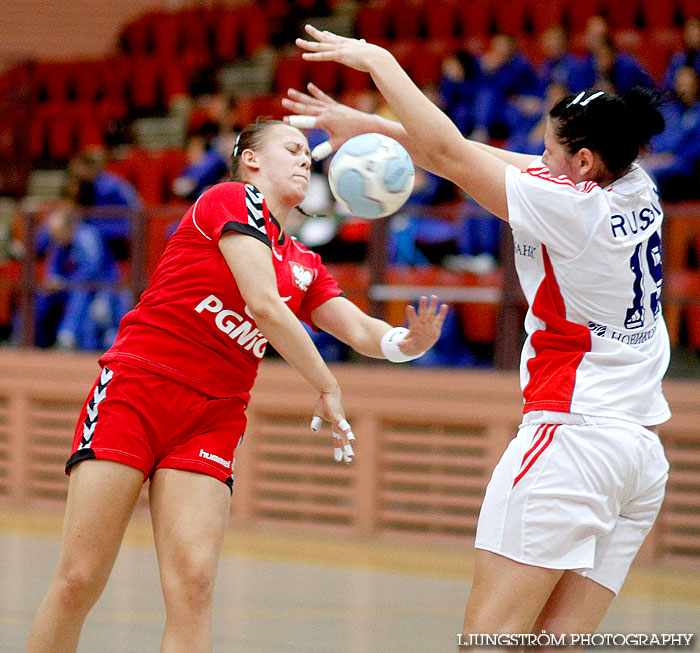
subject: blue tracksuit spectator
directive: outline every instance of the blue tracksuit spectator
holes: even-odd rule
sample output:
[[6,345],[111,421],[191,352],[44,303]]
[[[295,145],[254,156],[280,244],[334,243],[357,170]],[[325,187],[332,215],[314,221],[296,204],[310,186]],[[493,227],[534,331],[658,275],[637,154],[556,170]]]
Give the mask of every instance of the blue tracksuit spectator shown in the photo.
[[656,180],[662,197],[668,200],[676,200],[696,198],[700,195],[698,180],[698,172],[700,168],[700,78],[692,67],[682,67],[676,73],[675,87],[676,101],[663,107],[666,126],[663,132],[653,138],[651,144],[654,152],[645,158],[645,167]]
[[181,197],[194,201],[209,187],[221,181],[227,175],[228,169],[227,159],[213,146],[204,150],[199,157],[189,163],[173,183],[173,191]]
[[540,37],[540,45],[545,58],[538,70],[538,83],[539,93],[543,98],[549,85],[556,84],[567,87],[570,92],[578,92],[587,88],[586,84],[587,78],[583,58],[574,54],[569,51],[567,35],[563,28],[556,26],[544,30]]
[[[69,179],[67,185],[67,192],[81,207],[101,209],[86,217],[85,222],[94,226],[102,233],[116,257],[120,260],[128,257],[128,245],[131,235],[132,213],[143,210],[142,202],[134,187],[126,180],[112,173],[102,170],[103,159],[100,154],[87,151],[76,155],[69,165]],[[119,212],[114,215],[106,213],[108,207],[124,207],[128,209],[123,214]]]
[[464,135],[469,135],[475,127],[475,102],[483,83],[483,78],[481,69],[478,59],[465,51],[459,51],[454,55],[446,58],[442,65],[442,72],[439,87],[439,94],[442,108]]
[[527,58],[516,50],[516,43],[513,37],[503,34],[497,34],[492,39],[489,49],[482,57],[483,84],[475,103],[475,137],[484,140],[488,136],[497,138],[507,136],[505,132],[506,117],[505,108],[508,101],[512,101],[520,96],[530,96],[537,95],[538,89],[537,79],[533,67]]
[[[111,345],[119,321],[128,309],[128,297],[113,287],[97,288],[86,284],[106,283],[116,284],[120,273],[113,256],[99,231],[94,225],[78,220],[67,210],[58,210],[47,219],[50,237],[46,252],[45,277],[42,290],[36,296],[36,340],[39,347],[51,346],[55,341],[61,347],[89,350],[103,349]],[[58,317],[58,324],[54,332],[54,324]]]
[[654,88],[656,84],[651,76],[643,67],[637,58],[627,52],[617,51],[610,38],[603,38],[593,51],[584,57],[582,79],[585,83],[584,88],[598,88],[618,94],[622,94],[637,86],[648,88]]
[[663,79],[663,87],[667,90],[674,90],[676,74],[681,67],[692,67],[700,76],[700,18],[696,17],[692,17],[687,19],[684,25],[683,34],[684,48],[673,54],[669,63]]

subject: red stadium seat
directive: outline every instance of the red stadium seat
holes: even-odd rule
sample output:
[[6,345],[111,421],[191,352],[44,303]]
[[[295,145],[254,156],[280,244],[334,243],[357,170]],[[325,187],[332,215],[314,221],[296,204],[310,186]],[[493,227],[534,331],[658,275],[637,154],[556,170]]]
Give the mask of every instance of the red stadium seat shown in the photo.
[[306,75],[308,67],[307,63],[302,59],[300,55],[291,55],[278,58],[276,65],[274,76],[274,88],[281,93],[286,93],[287,88],[293,88],[299,90],[304,90],[306,85]]
[[217,59],[224,61],[234,60],[238,55],[238,46],[240,27],[239,13],[232,9],[226,9],[221,11],[216,12],[216,20],[213,24],[214,46],[214,54]]
[[456,37],[457,14],[455,4],[447,0],[438,0],[428,5],[425,12],[425,20],[428,39],[435,39],[446,40]]
[[340,71],[341,81],[341,93],[353,93],[366,90],[372,87],[372,83],[369,74],[346,66],[342,66]]
[[457,3],[457,13],[458,33],[464,36],[485,35],[489,33],[491,17],[491,7],[490,3],[477,0],[466,0]]
[[607,18],[611,29],[624,29],[635,28],[637,15],[640,9],[639,2],[628,0],[604,0],[601,9]]
[[680,0],[680,10],[684,21],[691,17],[700,18],[700,0]]
[[176,16],[181,41],[183,51],[209,52],[208,30],[210,25],[210,11],[196,8],[192,9],[181,10]]
[[47,122],[45,116],[38,112],[31,122],[28,137],[28,148],[30,158],[34,161],[44,157],[46,144],[46,132]]
[[135,109],[150,111],[157,107],[158,99],[159,66],[157,60],[152,57],[134,57],[131,62],[131,72],[129,82],[129,86],[131,106]]
[[452,54],[455,49],[453,41],[449,40],[445,41],[435,40],[418,47],[411,48],[411,55],[408,64],[410,75],[414,82],[420,87],[432,84],[437,84],[441,76],[442,63],[446,57]]
[[94,146],[102,147],[105,145],[104,136],[104,132],[102,122],[97,118],[93,117],[85,120],[81,119],[77,121],[77,150],[79,151]]
[[675,47],[662,39],[654,39],[652,35],[644,39],[643,45],[635,52],[643,65],[659,84],[662,80]]
[[163,172],[160,166],[156,165],[153,158],[146,152],[137,149],[132,155],[133,174],[134,184],[143,201],[146,206],[156,206],[163,203]]
[[86,62],[75,62],[70,69],[70,83],[73,89],[76,101],[96,101],[102,93],[103,86],[102,75],[102,70],[100,62],[84,61]]
[[647,30],[654,29],[658,29],[673,28],[674,24],[674,19],[675,7],[673,2],[662,2],[658,0],[641,0],[641,4],[644,21],[645,26]]
[[254,5],[243,6],[238,9],[240,24],[242,28],[241,36],[243,57],[250,57],[256,54],[269,44],[269,30],[268,21],[265,15],[260,8]]
[[169,149],[159,153],[158,157],[161,170],[164,188],[164,200],[169,203],[179,203],[183,201],[172,192],[172,183],[181,173],[187,164],[187,157],[185,152],[180,149]]
[[69,68],[68,64],[57,62],[43,62],[37,64],[34,73],[34,84],[36,91],[37,100],[41,102],[54,103],[66,103],[70,100]]
[[133,156],[130,152],[126,157],[120,158],[112,158],[108,160],[105,166],[106,170],[121,177],[129,182],[136,187],[136,175]]
[[526,4],[526,0],[500,0],[494,4],[495,23],[497,31],[503,33],[517,36],[524,33],[526,25],[528,9]]
[[530,17],[535,35],[549,28],[562,25],[564,17],[564,4],[563,0],[547,0],[547,2],[539,2],[532,6]]
[[59,111],[48,117],[46,137],[49,157],[54,160],[67,161],[76,151],[76,136],[77,120],[66,111]]
[[374,43],[385,41],[388,38],[391,9],[387,1],[383,3],[360,7],[357,13],[355,21],[355,31],[358,37]]
[[281,104],[282,95],[273,96],[262,95],[260,96],[251,96],[238,100],[236,107],[236,122],[242,126],[254,121],[257,117],[266,117],[276,119],[280,119],[287,113]]
[[[178,20],[176,15],[169,13],[160,13],[153,19],[153,31],[154,35],[153,48],[153,54],[159,57],[176,57],[181,50],[181,36],[180,29],[181,25]],[[174,60],[172,65],[177,65]]]
[[189,82],[185,70],[185,66],[174,66],[167,60],[161,61],[158,73],[163,93],[163,98],[167,105],[177,96],[188,95],[189,89]]
[[144,55],[152,51],[153,47],[153,14],[146,14],[126,25],[122,33],[121,38],[122,44],[125,51],[132,55]]
[[307,70],[308,80],[326,92],[332,95],[336,95],[340,89],[341,81],[341,74],[340,65],[335,62],[305,62],[307,65]]
[[416,39],[420,37],[422,14],[420,6],[416,4],[407,2],[397,2],[395,1],[390,3],[388,25],[394,39],[401,40],[405,40]]
[[594,0],[583,2],[580,0],[565,0],[566,7],[565,11],[569,32],[575,34],[583,31],[589,18],[592,16],[600,13],[600,1]]

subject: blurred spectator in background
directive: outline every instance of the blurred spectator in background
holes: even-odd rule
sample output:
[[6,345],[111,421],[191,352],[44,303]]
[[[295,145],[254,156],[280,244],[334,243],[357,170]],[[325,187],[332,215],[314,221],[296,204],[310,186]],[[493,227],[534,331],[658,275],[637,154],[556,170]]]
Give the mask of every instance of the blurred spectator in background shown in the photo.
[[98,228],[81,219],[80,212],[72,201],[67,200],[47,217],[46,224],[48,239],[44,277],[35,298],[35,324],[36,346],[43,347],[57,346],[68,349],[96,350],[111,346],[119,322],[128,309],[128,298],[113,288],[99,288],[95,284],[109,283],[117,284],[119,271],[113,256]]
[[663,198],[670,201],[700,198],[700,78],[694,68],[687,66],[678,69],[674,81],[674,92],[675,100],[662,108],[666,124],[665,131],[651,139],[652,153],[646,155],[644,161],[645,167],[658,183],[660,193]]
[[663,80],[663,87],[667,90],[674,90],[676,74],[681,67],[691,67],[700,75],[700,17],[691,17],[686,20],[683,30],[683,49],[674,53],[670,61]]
[[617,50],[611,38],[607,37],[596,46],[595,51],[589,54],[585,64],[588,70],[588,78],[592,82],[586,87],[602,89],[612,93],[622,94],[637,86],[649,88],[654,88],[656,84],[651,76],[643,67],[636,57],[630,53]]
[[656,85],[653,79],[634,55],[617,49],[610,35],[606,19],[598,14],[588,19],[583,37],[585,43],[586,53],[583,58],[580,81],[582,85],[580,89],[571,89],[572,92],[589,88],[596,88],[621,95],[635,86],[654,88]]
[[544,98],[549,87],[553,84],[566,87],[572,92],[578,92],[586,88],[587,79],[582,58],[569,51],[568,37],[565,30],[559,26],[553,26],[543,31],[540,36],[540,48],[545,57],[538,71],[538,85],[540,93]]
[[524,154],[541,155],[544,151],[544,134],[549,111],[556,103],[571,92],[566,86],[557,82],[551,82],[546,89],[544,99],[539,102],[536,113],[525,114],[514,106],[509,113],[509,121],[510,135],[506,145],[506,149]]
[[483,73],[483,85],[476,98],[475,105],[475,128],[472,132],[472,139],[485,141],[490,138],[503,139],[507,137],[507,122],[505,111],[508,102],[517,102],[524,98],[538,95],[537,80],[533,67],[527,58],[518,50],[515,38],[506,34],[496,34],[492,38],[488,48],[481,58],[480,62]]
[[187,166],[173,182],[173,193],[187,200],[194,201],[209,187],[223,180],[228,175],[228,166],[227,159],[217,146],[216,140],[219,134],[219,125],[212,121],[207,121],[200,126],[196,133],[190,135],[186,146]]
[[[142,203],[134,187],[125,179],[104,170],[105,156],[101,150],[85,150],[74,157],[69,164],[68,194],[75,198],[79,206],[86,208],[93,207],[102,210],[86,216],[85,223],[96,227],[103,236],[115,257],[119,260],[125,260],[129,254],[129,244],[131,233],[131,213],[142,210]],[[130,210],[124,215],[118,213],[113,215],[107,212],[107,207],[125,207]]]
[[439,104],[464,135],[469,135],[475,127],[475,102],[483,83],[482,71],[478,59],[466,50],[461,50],[453,55],[446,57],[442,64],[439,86]]

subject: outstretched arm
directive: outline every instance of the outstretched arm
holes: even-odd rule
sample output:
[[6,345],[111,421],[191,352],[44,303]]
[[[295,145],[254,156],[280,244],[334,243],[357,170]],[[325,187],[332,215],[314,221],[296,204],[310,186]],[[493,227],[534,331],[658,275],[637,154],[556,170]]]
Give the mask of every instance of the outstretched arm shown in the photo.
[[406,311],[408,331],[400,333],[385,321],[374,318],[368,315],[344,297],[335,297],[325,302],[312,311],[312,318],[317,326],[350,346],[357,352],[369,357],[378,358],[387,358],[387,353],[391,354],[391,343],[387,343],[389,332],[396,332],[395,343],[402,355],[411,358],[416,358],[432,347],[438,341],[448,308],[446,304],[438,305],[438,298],[433,295],[429,299],[421,296],[417,311],[409,305]]
[[[300,128],[309,123],[305,120],[307,116],[313,119],[313,127],[325,130],[329,133],[329,146],[322,148],[318,145],[312,153],[319,152],[314,158],[322,159],[352,137],[363,133],[372,132],[384,134],[393,138],[403,145],[417,166],[438,174],[423,151],[420,142],[416,142],[410,137],[401,123],[352,108],[335,100],[311,83],[307,84],[308,94],[294,89],[287,89],[288,98],[282,100],[283,106],[298,116],[285,116],[285,121],[292,124],[301,118]],[[474,141],[471,141],[479,148],[494,155],[504,161],[525,170],[535,158],[533,155],[512,152]]]
[[313,61],[336,61],[350,67],[370,73],[375,84],[402,123],[407,133],[421,148],[430,162],[430,169],[460,186],[485,208],[495,215],[507,221],[508,213],[505,186],[505,172],[507,163],[489,151],[464,138],[450,119],[419,90],[387,50],[374,45],[343,37],[307,26],[306,30],[316,41],[297,40],[297,45],[305,50],[303,58]]

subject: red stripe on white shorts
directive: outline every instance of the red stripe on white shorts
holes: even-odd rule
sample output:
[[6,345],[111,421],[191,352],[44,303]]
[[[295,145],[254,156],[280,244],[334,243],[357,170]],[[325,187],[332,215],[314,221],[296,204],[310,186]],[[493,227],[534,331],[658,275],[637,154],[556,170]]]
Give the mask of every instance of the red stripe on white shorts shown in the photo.
[[559,425],[546,424],[539,427],[535,435],[536,441],[523,458],[520,470],[513,483],[513,488],[517,484],[551,443],[554,435]]

